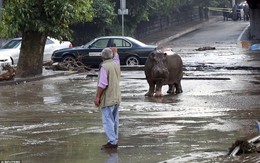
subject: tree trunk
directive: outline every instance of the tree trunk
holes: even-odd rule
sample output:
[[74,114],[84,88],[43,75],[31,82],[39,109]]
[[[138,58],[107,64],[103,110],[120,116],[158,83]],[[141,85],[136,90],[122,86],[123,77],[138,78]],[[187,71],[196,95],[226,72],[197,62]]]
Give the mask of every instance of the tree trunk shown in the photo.
[[31,77],[42,74],[43,56],[45,44],[47,37],[44,33],[34,32],[31,31],[27,32],[23,32],[22,35],[22,41],[19,59],[18,61],[16,74],[16,78],[20,78]]

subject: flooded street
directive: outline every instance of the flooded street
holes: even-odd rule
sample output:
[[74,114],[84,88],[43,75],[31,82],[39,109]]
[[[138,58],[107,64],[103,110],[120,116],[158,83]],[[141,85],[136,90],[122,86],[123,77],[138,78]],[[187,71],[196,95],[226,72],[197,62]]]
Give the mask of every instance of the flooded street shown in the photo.
[[[121,162],[125,163],[178,162],[260,162],[260,156],[255,154],[233,157],[227,157],[228,150],[237,139],[244,138],[250,139],[258,134],[255,123],[256,119],[260,120],[260,74],[259,67],[260,59],[259,54],[240,48],[236,42],[220,43],[213,44],[218,49],[210,51],[194,51],[204,43],[184,45],[180,39],[165,45],[174,48],[183,59],[185,67],[184,76],[182,81],[183,93],[176,95],[166,95],[167,86],[163,87],[164,97],[145,97],[144,94],[149,90],[143,71],[122,71],[121,87],[122,95],[122,102],[120,108],[119,147],[116,151],[101,151],[100,146],[106,143],[106,139],[101,122],[101,112],[95,107],[93,102],[95,95],[97,79],[96,73],[86,73],[55,77],[16,85],[0,86],[0,160],[20,160],[24,163],[44,163],[48,162],[62,163],[67,162],[86,163],[101,163],[105,162],[112,163]],[[246,24],[242,24],[239,30],[243,30]],[[182,39],[191,38],[192,33]]]
[[[120,112],[120,143],[118,151],[112,154],[107,154],[100,150],[100,146],[106,141],[101,124],[101,113],[94,107],[93,102],[96,84],[96,77],[88,77],[84,74],[65,77],[59,77],[13,86],[6,86],[1,88],[1,124],[0,128],[1,134],[1,158],[5,160],[20,160],[27,162],[104,162],[108,159],[116,159],[120,162],[156,162],[166,160],[174,162],[206,162],[210,161],[217,162],[231,161],[227,156],[228,149],[237,138],[244,137],[251,138],[257,134],[254,120],[260,117],[259,85],[260,74],[253,71],[248,75],[248,71],[213,73],[218,76],[230,78],[230,80],[182,80],[184,93],[179,95],[165,96],[161,98],[151,97],[143,97],[148,88],[146,80],[131,79],[131,76],[137,76],[144,77],[143,72],[132,71],[134,72],[123,72],[122,87],[123,100]],[[253,159],[260,160],[259,156],[255,155]],[[166,85],[163,92],[166,93]]]

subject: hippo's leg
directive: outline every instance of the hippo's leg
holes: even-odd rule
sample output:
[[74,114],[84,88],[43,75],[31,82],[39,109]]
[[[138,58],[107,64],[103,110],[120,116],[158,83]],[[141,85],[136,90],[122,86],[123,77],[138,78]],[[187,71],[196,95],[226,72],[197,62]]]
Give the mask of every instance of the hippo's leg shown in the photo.
[[167,93],[170,94],[174,94],[174,85],[172,84],[167,85],[169,86]]
[[176,94],[182,93],[183,92],[181,84],[181,82],[179,81],[175,83],[174,84],[176,88]]
[[147,80],[147,81],[149,85],[149,89],[147,93],[146,92],[145,96],[153,96],[155,88],[155,82],[151,80]]
[[156,97],[160,97],[163,96],[161,89],[162,89],[163,83],[164,82],[159,82],[161,81],[157,82],[156,83],[156,88],[155,95]]

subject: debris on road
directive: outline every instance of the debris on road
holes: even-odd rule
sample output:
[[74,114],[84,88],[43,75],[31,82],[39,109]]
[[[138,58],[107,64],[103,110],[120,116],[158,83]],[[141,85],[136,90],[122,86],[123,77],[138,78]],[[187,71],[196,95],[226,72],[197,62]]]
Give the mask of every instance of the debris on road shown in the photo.
[[2,70],[4,71],[0,71],[0,81],[8,80],[12,80],[14,78],[15,74],[15,72],[16,72],[14,68],[8,64],[4,66],[2,66]]
[[244,139],[236,140],[236,141],[229,150],[229,151],[228,155],[230,156],[234,156],[244,154],[256,153],[260,153],[260,135],[257,136],[249,140]]
[[66,61],[62,62],[48,63],[50,64],[46,66],[45,69],[49,70],[60,71],[71,71],[84,72],[92,70],[92,69],[87,66],[84,65],[81,61],[77,60],[73,61]]
[[197,49],[194,50],[199,51],[212,50],[217,50],[215,49],[217,48],[208,46],[206,47],[201,47]]

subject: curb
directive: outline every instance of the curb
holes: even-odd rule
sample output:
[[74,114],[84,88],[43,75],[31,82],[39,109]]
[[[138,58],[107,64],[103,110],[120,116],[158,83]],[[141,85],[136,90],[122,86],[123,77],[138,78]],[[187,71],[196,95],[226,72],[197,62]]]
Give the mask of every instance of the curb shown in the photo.
[[239,36],[237,40],[237,42],[244,41],[249,41],[249,32],[250,24],[246,27],[245,28]]
[[251,42],[249,38],[249,34],[250,24],[248,26],[244,28],[244,29],[240,35],[237,40],[237,44],[239,47],[249,49],[249,48],[251,44]]

